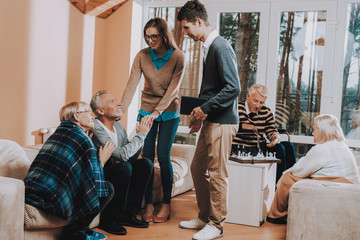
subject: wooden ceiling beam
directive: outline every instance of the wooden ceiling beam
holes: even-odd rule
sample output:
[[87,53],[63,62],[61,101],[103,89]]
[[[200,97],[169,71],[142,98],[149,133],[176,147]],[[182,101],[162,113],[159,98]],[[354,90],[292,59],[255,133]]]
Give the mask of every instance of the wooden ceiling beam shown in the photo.
[[77,8],[78,10],[84,14],[101,17],[102,18],[106,18],[109,16],[128,0],[69,0],[71,4]]

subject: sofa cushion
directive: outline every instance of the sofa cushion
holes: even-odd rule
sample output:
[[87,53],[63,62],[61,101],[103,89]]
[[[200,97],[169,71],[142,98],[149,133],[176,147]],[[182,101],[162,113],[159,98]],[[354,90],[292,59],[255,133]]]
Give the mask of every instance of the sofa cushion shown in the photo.
[[50,228],[54,228],[66,226],[69,222],[52,214],[44,212],[33,206],[28,204],[25,204],[24,215],[24,223],[25,229],[31,229]]
[[15,178],[23,180],[25,177],[30,166],[30,163],[24,151],[19,144],[13,141],[8,140],[0,139],[0,176]]
[[38,144],[36,145],[32,145],[24,146],[22,147],[27,157],[31,164],[39,152],[43,145],[44,144]]
[[181,179],[185,177],[189,170],[189,167],[186,161],[183,159],[179,157],[171,157],[171,160],[173,168],[174,178],[174,182],[176,182]]
[[[179,157],[171,156],[171,160],[173,169],[173,182],[176,182],[181,179],[185,177],[189,170],[189,167],[187,163],[183,158]],[[156,161],[154,164],[154,171],[156,172],[160,171],[160,166],[158,162]],[[155,174],[155,176],[159,175],[159,180],[160,178],[160,172],[159,174]],[[158,182],[157,180],[154,181]],[[159,184],[161,182],[160,180]]]

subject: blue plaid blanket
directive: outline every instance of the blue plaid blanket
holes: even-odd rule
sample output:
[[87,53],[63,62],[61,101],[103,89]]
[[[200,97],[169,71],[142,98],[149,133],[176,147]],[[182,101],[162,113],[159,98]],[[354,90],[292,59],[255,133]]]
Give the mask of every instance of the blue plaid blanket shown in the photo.
[[103,197],[108,195],[108,191],[104,176],[103,169],[97,151],[92,142],[82,128],[72,122],[66,121],[62,121],[60,125],[44,144],[32,164],[25,179],[25,202],[38,208],[44,211],[52,213],[69,221],[77,220],[95,213],[99,213],[99,197]]

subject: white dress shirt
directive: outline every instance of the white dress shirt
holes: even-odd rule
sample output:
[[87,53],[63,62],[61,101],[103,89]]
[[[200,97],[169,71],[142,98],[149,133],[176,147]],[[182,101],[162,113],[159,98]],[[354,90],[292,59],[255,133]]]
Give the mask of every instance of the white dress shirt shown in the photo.
[[203,58],[204,62],[205,62],[209,48],[215,39],[215,38],[219,36],[218,32],[215,30],[213,30],[208,36],[203,44],[202,48],[203,52]]

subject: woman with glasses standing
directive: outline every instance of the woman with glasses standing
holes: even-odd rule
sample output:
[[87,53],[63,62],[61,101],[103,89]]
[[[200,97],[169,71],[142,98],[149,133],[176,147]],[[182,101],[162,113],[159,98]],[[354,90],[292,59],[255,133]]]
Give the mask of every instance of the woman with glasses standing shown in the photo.
[[136,56],[134,60],[129,80],[122,99],[122,106],[125,113],[138,86],[142,73],[145,81],[141,99],[141,105],[138,117],[138,121],[143,117],[149,115],[154,119],[153,125],[146,138],[144,143],[143,156],[154,161],[156,136],[157,138],[157,155],[160,166],[163,195],[162,205],[159,212],[153,216],[154,209],[152,199],[152,194],[154,174],[151,177],[145,195],[146,208],[142,219],[149,222],[152,221],[158,223],[164,222],[170,218],[170,205],[172,189],[173,175],[173,171],[170,159],[170,153],[173,142],[179,123],[180,110],[179,89],[183,76],[185,64],[185,57],[182,51],[179,50],[171,34],[166,21],[161,18],[153,18],[147,22],[144,28],[144,38],[149,47],[142,49]]

